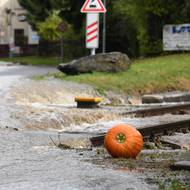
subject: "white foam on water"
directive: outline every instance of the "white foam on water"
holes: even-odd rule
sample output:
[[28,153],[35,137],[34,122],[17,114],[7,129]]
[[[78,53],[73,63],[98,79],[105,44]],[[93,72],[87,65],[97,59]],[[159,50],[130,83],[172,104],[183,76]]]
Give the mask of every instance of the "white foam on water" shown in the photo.
[[1,104],[3,102],[10,97],[9,94],[10,87],[15,83],[19,81],[19,78],[22,76],[17,75],[11,76],[1,75],[1,73],[6,72],[9,70],[9,67],[0,67],[0,100]]

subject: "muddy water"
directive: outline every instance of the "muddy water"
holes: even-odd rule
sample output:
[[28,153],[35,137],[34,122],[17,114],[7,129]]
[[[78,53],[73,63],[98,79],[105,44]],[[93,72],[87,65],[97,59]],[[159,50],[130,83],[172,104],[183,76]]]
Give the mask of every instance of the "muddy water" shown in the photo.
[[[72,83],[62,82],[53,79],[45,81],[32,81],[29,77],[38,74],[43,74],[56,71],[55,69],[20,66],[12,66],[8,67],[4,66],[0,66],[0,159],[0,189],[24,189],[46,189],[85,190],[98,189],[102,190],[106,189],[136,190],[157,189],[157,185],[147,183],[147,176],[139,172],[131,172],[119,169],[117,170],[111,167],[107,167],[106,160],[101,159],[101,164],[98,164],[92,160],[97,159],[96,149],[91,151],[80,150],[62,150],[57,148],[52,142],[49,137],[50,135],[53,139],[57,139],[57,131],[75,131],[100,132],[105,131],[114,124],[120,122],[127,122],[139,126],[143,123],[150,123],[150,121],[144,121],[131,118],[122,118],[118,113],[108,109],[84,110],[76,109],[76,105],[73,101],[73,97],[83,92],[83,95],[94,95],[94,91],[89,87]],[[165,120],[169,119],[172,116],[167,116]],[[151,122],[155,121],[154,117]],[[151,178],[152,173],[148,176]],[[156,119],[160,122],[159,118]]]
[[24,66],[17,66],[9,64],[8,63],[9,67],[5,62],[0,62],[0,102],[4,102],[7,98],[10,98],[9,90],[14,84],[18,84],[19,81],[24,78],[33,76],[34,75],[42,74],[46,74],[50,72],[55,72],[56,70],[55,68],[51,68],[45,67],[46,68],[40,67]]
[[[56,103],[52,97],[54,94],[50,93],[50,89],[57,84],[58,87],[54,87],[55,90],[60,92],[61,96],[67,92],[69,87],[64,92],[59,90],[61,86],[59,82],[42,84],[38,83],[25,78],[37,74],[43,74],[53,70],[45,68],[40,68],[20,66],[12,66],[8,67],[0,65],[0,159],[0,189],[19,189],[33,189],[64,189],[68,190],[97,189],[139,189],[150,189],[149,185],[146,184],[140,175],[114,171],[110,169],[104,169],[84,160],[90,156],[91,152],[84,152],[85,156],[75,150],[61,150],[55,147],[49,137],[57,138],[57,130],[65,126],[69,125],[72,120],[72,115],[63,120],[65,116],[75,113],[65,106],[65,102],[60,100]],[[85,115],[74,119],[79,126],[83,121],[81,118],[85,119],[86,112],[82,114]],[[99,112],[96,117],[102,119],[106,114]],[[44,96],[43,87],[46,89],[46,93],[51,95]],[[91,116],[91,119],[85,122],[95,122]],[[57,124],[55,124],[58,118],[62,118]],[[37,93],[38,89],[41,94],[39,97]],[[80,113],[76,110],[76,116]],[[50,132],[43,132],[42,129],[48,131]],[[69,102],[70,98],[65,101]],[[52,133],[48,129],[51,128]],[[64,110],[67,113],[63,114]]]
[[76,96],[93,96],[91,97],[97,96],[97,94],[92,87],[91,87],[87,85],[81,85],[71,82],[63,82],[59,80],[54,79],[42,80],[41,81],[31,80],[27,79],[29,80],[21,81],[14,86],[13,85],[12,91],[12,95],[18,104],[29,104],[36,103],[47,104],[62,105],[66,106],[67,105],[73,105],[75,104],[74,99]]
[[28,77],[30,77],[37,74],[46,74],[50,72],[55,72],[56,68],[50,68],[46,67],[46,68],[41,67],[23,66],[13,65],[10,63],[0,62],[0,126],[6,127],[4,126],[13,127],[17,127],[21,126],[20,121],[16,118],[14,116],[15,113],[19,112],[19,110],[24,110],[19,105],[15,104],[15,100],[11,92],[14,85],[17,85],[20,81],[24,80]]

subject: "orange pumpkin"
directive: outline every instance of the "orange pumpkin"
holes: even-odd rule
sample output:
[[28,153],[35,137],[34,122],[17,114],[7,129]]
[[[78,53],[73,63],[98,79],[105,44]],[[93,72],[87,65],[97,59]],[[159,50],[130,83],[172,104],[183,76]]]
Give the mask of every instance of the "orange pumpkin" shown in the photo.
[[143,144],[143,138],[139,131],[137,130],[133,127],[129,125],[123,124],[118,124],[109,130],[106,135],[104,141],[104,145],[110,155],[115,158],[136,158],[136,157],[140,152],[142,150]]

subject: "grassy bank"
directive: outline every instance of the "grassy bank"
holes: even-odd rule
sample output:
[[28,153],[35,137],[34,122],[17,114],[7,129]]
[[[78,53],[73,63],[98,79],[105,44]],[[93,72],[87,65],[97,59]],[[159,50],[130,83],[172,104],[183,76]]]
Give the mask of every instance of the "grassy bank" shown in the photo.
[[106,90],[111,90],[119,92],[122,92],[130,94],[138,94],[159,92],[177,90],[190,90],[190,54],[181,54],[179,55],[172,55],[159,57],[155,58],[151,58],[140,60],[134,60],[132,65],[130,69],[126,72],[112,74],[110,73],[102,73],[84,74],[76,76],[66,76],[60,73],[55,75],[55,77],[66,80],[70,80],[75,81],[81,83],[86,83],[92,85],[97,89],[101,91]]
[[61,63],[60,58],[52,57],[47,57],[33,56],[29,56],[27,57],[20,57],[8,58],[4,58],[0,59],[2,61],[12,62],[17,63],[24,64],[37,65],[35,66],[39,65],[56,66]]

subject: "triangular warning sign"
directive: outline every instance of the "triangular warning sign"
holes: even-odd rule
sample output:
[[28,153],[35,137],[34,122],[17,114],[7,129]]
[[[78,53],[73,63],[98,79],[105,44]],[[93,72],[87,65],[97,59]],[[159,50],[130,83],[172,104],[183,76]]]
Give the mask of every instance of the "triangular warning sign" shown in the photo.
[[106,11],[106,9],[103,4],[101,0],[86,0],[86,1],[83,6],[81,10],[82,13],[105,13]]

